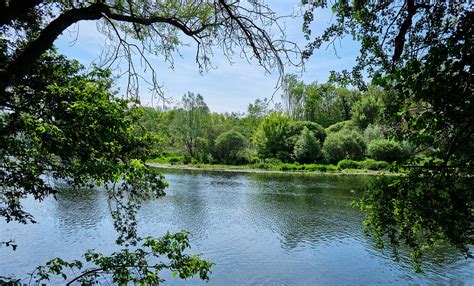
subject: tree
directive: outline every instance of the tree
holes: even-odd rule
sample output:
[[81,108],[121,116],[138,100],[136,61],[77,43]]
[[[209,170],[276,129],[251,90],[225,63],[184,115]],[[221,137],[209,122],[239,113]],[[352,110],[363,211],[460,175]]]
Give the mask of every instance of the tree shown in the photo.
[[302,120],[304,117],[305,95],[305,85],[303,81],[297,79],[297,75],[291,74],[285,76],[283,80],[283,91],[282,98],[285,110],[293,120]]
[[287,75],[283,81],[284,90],[282,97],[285,109],[293,120],[305,120],[314,122],[326,127],[341,121],[348,120],[351,118],[351,112],[352,106],[359,96],[359,92],[351,91],[343,87],[337,87],[330,83],[320,84],[315,83],[307,84],[297,79],[296,75]]
[[361,135],[357,131],[351,130],[343,129],[337,132],[328,134],[323,146],[322,150],[325,157],[328,162],[332,163],[336,163],[344,159],[359,160],[363,159],[366,149],[366,145]]
[[245,148],[246,142],[245,137],[240,133],[236,131],[232,130],[223,133],[218,136],[215,141],[215,151],[220,162],[227,164],[233,164],[237,163],[239,152]]
[[250,103],[247,108],[247,113],[251,120],[253,125],[257,125],[255,124],[264,116],[268,115],[269,111],[268,103],[266,99],[262,100],[258,99],[257,98],[253,104]]
[[[413,249],[413,257],[418,263],[423,250],[442,241],[447,241],[455,246],[467,257],[472,257],[468,246],[474,243],[472,228],[474,221],[472,184],[474,125],[472,87],[473,61],[473,12],[471,3],[440,2],[430,3],[411,0],[401,2],[393,1],[336,1],[332,7],[336,21],[308,45],[305,56],[310,56],[314,50],[326,42],[332,42],[349,33],[361,42],[360,54],[353,70],[332,74],[336,79],[355,83],[364,88],[362,72],[367,71],[374,83],[383,87],[391,99],[385,110],[390,112],[387,120],[393,124],[397,123],[398,135],[424,149],[427,156],[433,159],[420,162],[413,158],[410,165],[402,166],[409,170],[406,176],[395,178],[379,178],[368,190],[360,205],[367,213],[366,223],[369,231],[382,241],[382,236],[387,236],[395,248],[404,243]],[[317,7],[327,7],[327,3],[314,0],[305,14],[304,30],[309,39],[311,33],[310,25]]]
[[197,156],[202,144],[203,138],[209,117],[209,109],[203,98],[200,94],[195,95],[194,93],[189,92],[183,96],[182,101],[183,108],[180,115],[177,119],[175,128],[180,134],[185,148],[189,156],[193,157]]
[[[10,96],[8,102],[4,104],[0,134],[2,143],[1,154],[1,174],[0,184],[2,191],[0,213],[7,221],[18,221],[24,223],[35,221],[30,215],[22,210],[19,199],[31,194],[38,199],[42,199],[56,191],[54,187],[47,184],[40,176],[44,174],[56,179],[64,179],[74,186],[81,186],[96,182],[102,184],[116,181],[121,174],[132,172],[134,168],[144,168],[143,161],[153,137],[147,133],[141,133],[141,127],[135,123],[139,116],[136,109],[128,107],[135,105],[134,101],[118,99],[111,90],[110,72],[96,69],[86,74],[78,63],[57,55],[53,52],[41,57],[37,64],[32,67],[31,73],[16,86],[9,89]],[[162,195],[164,185],[158,177],[143,185],[144,190],[148,189],[157,195]],[[134,184],[139,184],[140,180],[137,176],[137,182],[124,182],[122,187],[110,190],[112,195],[120,197],[120,190]],[[148,176],[153,177],[157,175],[150,170]]]
[[294,156],[297,161],[301,163],[314,163],[317,159],[321,157],[321,150],[320,143],[313,133],[305,126],[302,132],[295,144],[294,149]]
[[283,161],[288,161],[291,157],[292,149],[289,145],[288,134],[289,125],[291,120],[287,115],[280,113],[272,113],[264,118],[258,127],[254,134],[253,139],[258,155],[262,158],[278,158]]
[[[136,264],[136,254],[129,251],[128,246],[137,244],[141,239],[137,237],[135,215],[142,200],[163,196],[166,185],[161,174],[147,167],[144,162],[154,137],[137,124],[140,114],[135,101],[119,99],[111,89],[110,71],[96,69],[86,74],[82,65],[51,52],[41,57],[28,74],[18,85],[9,89],[10,97],[7,105],[2,108],[0,131],[1,150],[0,157],[0,215],[8,222],[35,223],[34,217],[22,208],[21,199],[32,196],[39,201],[56,193],[59,188],[51,180],[64,180],[73,188],[79,188],[101,186],[107,192],[115,228],[119,234],[116,242],[125,247],[117,256],[108,258],[94,254],[85,260],[95,262],[99,268],[95,271],[86,268],[78,261],[68,263],[57,257],[38,271],[38,280],[49,279],[50,275],[63,275],[63,268],[85,269],[78,277],[93,278],[96,271],[113,275],[113,280],[126,278],[128,269],[139,269],[149,274],[147,278],[160,280],[160,270],[173,269],[179,272],[188,271],[181,275],[188,278],[202,271],[202,278],[207,278],[211,263],[197,256],[177,255],[172,267],[163,264],[159,270],[154,265]],[[165,245],[162,249],[152,248],[138,252],[145,257],[172,254],[178,250]],[[128,261],[122,272],[114,272],[116,261]],[[185,237],[179,241],[180,251],[189,246]],[[149,237],[144,246],[159,242]],[[172,241],[181,237],[177,234],[167,238]],[[16,247],[13,242],[7,240],[6,245]]]
[[358,128],[364,129],[371,124],[375,124],[379,120],[380,114],[383,108],[382,104],[382,100],[383,92],[375,87],[370,86],[367,91],[362,94],[362,98],[353,105],[352,112],[352,120],[360,127]]

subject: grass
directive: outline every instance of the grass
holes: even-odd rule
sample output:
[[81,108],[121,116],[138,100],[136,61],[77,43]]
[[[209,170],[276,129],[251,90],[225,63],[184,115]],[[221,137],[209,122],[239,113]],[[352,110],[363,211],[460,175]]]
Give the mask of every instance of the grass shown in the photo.
[[199,170],[219,171],[240,172],[266,172],[311,173],[320,174],[322,173],[348,175],[375,175],[380,174],[380,171],[386,170],[388,163],[381,161],[377,161],[369,159],[364,161],[358,161],[342,160],[337,166],[332,164],[306,164],[292,163],[270,162],[241,165],[210,164],[191,162],[184,164],[184,156],[172,156],[156,158],[152,160],[148,160],[149,165],[153,167],[178,169]]
[[220,171],[235,171],[250,172],[254,171],[269,172],[303,172],[326,173],[349,174],[378,174],[382,171],[386,170],[390,166],[387,162],[368,159],[363,161],[341,160],[337,165],[329,164],[310,164],[288,163],[283,163],[277,160],[268,159],[263,162],[259,163],[240,165],[210,164],[200,163],[195,160],[187,160],[183,155],[173,154],[167,154],[147,161],[151,166],[164,168],[185,169],[196,169]]

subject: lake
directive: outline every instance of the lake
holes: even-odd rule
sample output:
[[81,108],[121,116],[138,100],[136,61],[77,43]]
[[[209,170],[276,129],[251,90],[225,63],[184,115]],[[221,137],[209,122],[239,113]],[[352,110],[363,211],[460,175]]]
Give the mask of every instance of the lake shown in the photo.
[[[363,186],[371,178],[364,176],[306,175],[286,174],[242,174],[195,171],[167,171],[165,175],[169,185],[166,196],[144,204],[138,215],[140,235],[160,235],[167,231],[189,230],[193,235],[191,241],[191,253],[200,253],[215,263],[209,284],[196,279],[184,281],[167,277],[167,285],[360,285],[387,284],[391,285],[436,284],[474,285],[474,261],[465,259],[450,247],[442,247],[427,255],[423,273],[415,273],[410,264],[409,254],[403,250],[401,260],[396,261],[389,249],[382,250],[374,248],[374,242],[364,234],[362,223],[364,215],[350,204],[360,196],[355,190]],[[41,203],[26,199],[25,204],[39,223],[34,225],[25,225],[0,223],[0,241],[14,238],[19,248],[14,252],[6,248],[0,248],[0,276],[14,275],[23,277],[37,266],[54,257],[76,259],[88,249],[109,253],[116,249],[114,242],[116,236],[108,209],[106,196],[98,190],[59,194],[56,201],[52,197]]]

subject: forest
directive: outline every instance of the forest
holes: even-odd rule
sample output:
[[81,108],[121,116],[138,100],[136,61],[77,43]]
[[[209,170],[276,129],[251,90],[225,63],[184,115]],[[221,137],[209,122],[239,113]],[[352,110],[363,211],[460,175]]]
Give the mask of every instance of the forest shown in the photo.
[[327,83],[323,84],[314,83],[306,84],[293,75],[285,76],[281,102],[272,105],[266,100],[258,99],[248,105],[247,112],[243,113],[220,114],[210,111],[202,95],[189,92],[183,96],[178,106],[171,108],[142,108],[140,121],[147,131],[157,135],[151,162],[178,164],[207,164],[252,165],[257,168],[266,168],[279,167],[285,170],[329,170],[342,169],[358,169],[385,170],[394,162],[403,163],[410,157],[416,155],[422,158],[424,153],[422,148],[416,150],[386,118],[389,114],[390,97],[381,89],[371,86],[365,91],[353,90]]

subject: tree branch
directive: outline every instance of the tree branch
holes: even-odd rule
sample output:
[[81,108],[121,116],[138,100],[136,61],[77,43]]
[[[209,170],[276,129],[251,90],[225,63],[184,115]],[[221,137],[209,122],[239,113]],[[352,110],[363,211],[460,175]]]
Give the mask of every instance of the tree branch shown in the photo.
[[[45,52],[52,47],[53,43],[69,26],[82,20],[97,20],[106,16],[110,19],[123,22],[145,25],[149,26],[156,23],[167,23],[179,29],[188,36],[193,36],[200,33],[216,23],[205,24],[194,30],[187,26],[177,19],[172,17],[164,17],[156,16],[148,18],[143,18],[134,16],[118,14],[112,11],[111,7],[99,2],[83,8],[72,9],[63,13],[46,26],[38,37],[29,43],[26,48],[16,55],[13,58],[5,70],[0,73],[0,77],[3,82],[9,82],[17,80],[26,74],[29,70],[34,62]],[[3,80],[6,76],[8,80]]]
[[401,55],[403,52],[405,41],[405,36],[412,24],[412,19],[416,12],[416,8],[414,1],[416,0],[407,0],[406,5],[407,3],[407,13],[408,13],[405,19],[400,27],[400,30],[394,41],[394,47],[395,45],[394,53],[392,58],[392,62],[394,63],[400,59]]
[[16,81],[28,72],[35,61],[45,52],[52,47],[53,43],[57,38],[61,34],[71,25],[81,20],[96,20],[101,18],[103,10],[108,6],[100,4],[93,4],[88,7],[68,10],[62,14],[46,26],[35,40],[31,41],[28,46],[19,53],[13,57],[13,59],[6,68],[6,76],[8,76],[11,81]]
[[0,3],[0,27],[4,26],[4,25],[8,24],[15,19],[16,19],[26,11],[38,5],[44,1],[40,0],[32,0],[12,1],[2,0]]

